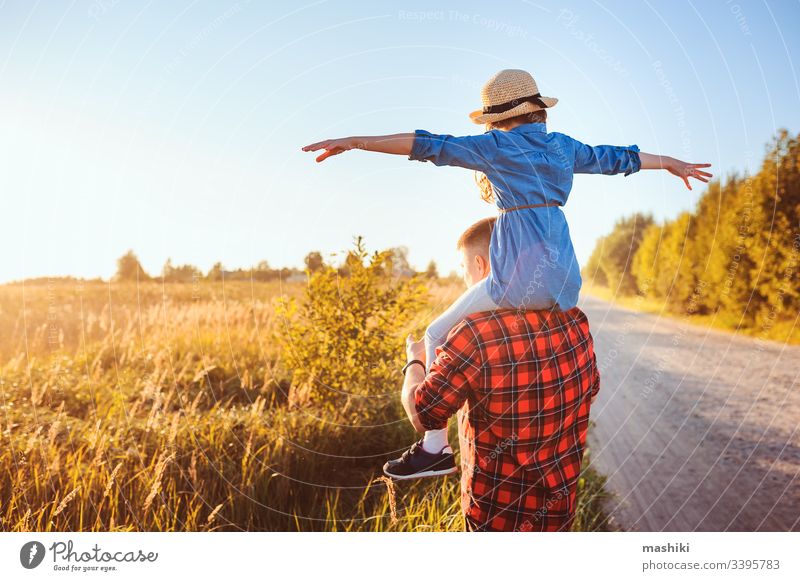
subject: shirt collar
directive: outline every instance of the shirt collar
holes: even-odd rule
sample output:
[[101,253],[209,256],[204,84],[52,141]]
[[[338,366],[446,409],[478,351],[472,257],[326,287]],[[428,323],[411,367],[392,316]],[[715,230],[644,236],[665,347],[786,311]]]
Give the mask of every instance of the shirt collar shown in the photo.
[[546,123],[540,122],[535,123],[529,123],[523,124],[512,129],[509,131],[524,133],[537,132],[546,133]]

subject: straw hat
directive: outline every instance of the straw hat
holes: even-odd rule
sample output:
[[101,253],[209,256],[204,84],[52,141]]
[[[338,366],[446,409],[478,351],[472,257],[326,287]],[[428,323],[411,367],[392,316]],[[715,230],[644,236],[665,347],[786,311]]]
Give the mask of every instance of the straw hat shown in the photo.
[[523,114],[533,112],[554,106],[559,100],[555,98],[541,96],[536,83],[532,76],[526,71],[513,69],[505,69],[495,74],[481,89],[482,110],[474,111],[469,115],[473,122],[480,124],[499,121]]

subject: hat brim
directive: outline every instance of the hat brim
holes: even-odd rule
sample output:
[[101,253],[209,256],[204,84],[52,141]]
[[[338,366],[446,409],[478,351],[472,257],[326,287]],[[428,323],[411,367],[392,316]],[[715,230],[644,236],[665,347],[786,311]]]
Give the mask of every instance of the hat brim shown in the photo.
[[[477,124],[482,124],[499,121],[527,113],[539,111],[545,109],[531,102],[524,102],[519,105],[507,111],[500,113],[496,113],[484,114],[482,110],[473,111],[469,115],[470,119]],[[544,97],[540,97],[548,109],[552,107],[558,102],[558,98]]]

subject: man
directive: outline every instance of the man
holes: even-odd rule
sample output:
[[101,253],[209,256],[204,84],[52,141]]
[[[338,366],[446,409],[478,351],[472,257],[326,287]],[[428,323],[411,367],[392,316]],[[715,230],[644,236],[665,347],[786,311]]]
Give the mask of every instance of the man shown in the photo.
[[[588,427],[590,404],[599,389],[599,377],[587,317],[578,307],[563,312],[559,310],[535,311],[504,309],[470,315],[452,329],[426,376],[424,343],[408,336],[402,403],[416,431],[446,428],[448,417],[458,412],[461,459],[462,508],[469,531],[568,531],[574,518],[576,490]],[[462,256],[465,282],[469,287],[489,274],[489,242],[495,218],[487,218],[471,226],[457,242]],[[387,473],[408,474],[417,469],[429,469],[427,454],[418,442],[399,459],[386,464]]]

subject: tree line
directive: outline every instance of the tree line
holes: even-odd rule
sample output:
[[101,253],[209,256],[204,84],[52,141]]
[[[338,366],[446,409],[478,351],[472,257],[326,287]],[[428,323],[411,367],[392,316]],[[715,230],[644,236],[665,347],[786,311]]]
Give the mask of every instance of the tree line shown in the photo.
[[[315,273],[322,270],[331,263],[333,257],[327,261],[319,251],[308,252],[304,260],[305,269],[289,268],[272,269],[264,259],[252,268],[227,269],[218,261],[205,274],[197,267],[191,264],[175,265],[168,258],[159,276],[152,276],[145,271],[139,259],[133,251],[129,250],[117,260],[117,268],[114,279],[118,281],[139,282],[154,280],[169,282],[193,282],[199,280],[245,280],[268,281]],[[408,249],[404,247],[396,247],[385,250],[384,266],[390,274],[403,279],[419,274],[411,266],[408,260]],[[437,279],[439,275],[435,262],[431,261],[424,272],[425,277]],[[338,275],[349,276],[350,268],[346,259],[337,269]]]
[[721,323],[736,328],[768,329],[779,320],[795,320],[800,308],[800,140],[783,129],[768,145],[759,170],[753,175],[733,175],[723,183],[719,180],[712,181],[694,209],[661,224],[655,222],[652,216],[638,213],[619,220],[610,233],[599,240],[583,271],[584,278],[591,283],[608,287],[617,294],[646,296],[662,300],[669,311],[678,314],[715,315]]
[[117,260],[117,269],[113,280],[129,282],[145,282],[151,280],[182,283],[203,280],[215,281],[220,280],[249,280],[266,281],[287,278],[301,273],[300,269],[290,268],[271,269],[267,261],[261,261],[252,268],[225,269],[221,262],[217,262],[205,273],[199,268],[190,264],[174,265],[171,259],[167,259],[159,275],[153,276],[147,272],[134,252],[130,250]]

